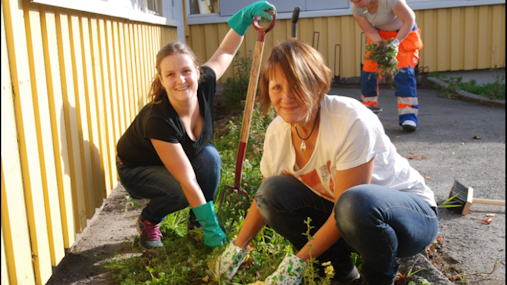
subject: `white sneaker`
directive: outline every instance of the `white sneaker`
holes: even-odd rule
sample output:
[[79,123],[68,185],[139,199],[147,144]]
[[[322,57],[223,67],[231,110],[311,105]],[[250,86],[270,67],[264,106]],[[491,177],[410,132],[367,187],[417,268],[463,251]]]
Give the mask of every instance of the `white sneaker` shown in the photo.
[[415,131],[417,126],[415,122],[411,120],[405,120],[401,125],[404,130],[410,132],[411,132]]

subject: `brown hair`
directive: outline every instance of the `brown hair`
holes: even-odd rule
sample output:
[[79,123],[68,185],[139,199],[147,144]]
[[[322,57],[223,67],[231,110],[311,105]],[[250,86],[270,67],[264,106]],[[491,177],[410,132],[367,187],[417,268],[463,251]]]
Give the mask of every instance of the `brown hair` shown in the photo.
[[160,81],[159,77],[161,73],[160,65],[162,60],[168,56],[173,55],[178,53],[187,55],[191,58],[197,68],[198,64],[197,59],[194,53],[190,47],[184,43],[176,41],[167,44],[158,51],[156,58],[156,68],[157,72],[152,80],[150,89],[148,94],[151,104],[157,104],[161,102],[159,96],[164,93],[164,89]]
[[331,71],[326,65],[320,53],[307,43],[299,40],[288,40],[275,46],[271,52],[264,66],[263,73],[260,82],[260,98],[263,108],[263,114],[267,113],[271,104],[269,93],[269,80],[274,77],[275,69],[278,64],[280,66],[290,86],[294,86],[291,90],[304,104],[308,108],[306,120],[310,119],[312,109],[322,101],[325,95],[329,91],[332,80]]

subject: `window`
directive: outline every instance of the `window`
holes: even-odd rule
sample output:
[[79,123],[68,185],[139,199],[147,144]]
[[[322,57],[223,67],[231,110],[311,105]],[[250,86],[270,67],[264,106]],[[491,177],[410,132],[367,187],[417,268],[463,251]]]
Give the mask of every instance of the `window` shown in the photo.
[[163,0],[145,0],[142,2],[145,2],[145,7],[144,12],[156,15],[161,16],[163,15],[162,10],[162,5],[161,1]]
[[205,14],[218,13],[218,9],[219,5],[218,4],[218,0],[190,0],[190,14]]

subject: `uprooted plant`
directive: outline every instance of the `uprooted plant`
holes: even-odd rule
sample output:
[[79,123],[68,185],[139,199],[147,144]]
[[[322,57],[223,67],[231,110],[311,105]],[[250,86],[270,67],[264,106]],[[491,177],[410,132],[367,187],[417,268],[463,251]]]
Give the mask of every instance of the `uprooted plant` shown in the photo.
[[379,70],[377,73],[378,78],[384,77],[386,83],[392,87],[394,86],[394,76],[399,70],[397,69],[398,61],[396,58],[396,47],[390,44],[394,41],[394,38],[391,38],[387,40],[382,40],[377,43],[373,43],[366,45],[366,59],[376,62]]

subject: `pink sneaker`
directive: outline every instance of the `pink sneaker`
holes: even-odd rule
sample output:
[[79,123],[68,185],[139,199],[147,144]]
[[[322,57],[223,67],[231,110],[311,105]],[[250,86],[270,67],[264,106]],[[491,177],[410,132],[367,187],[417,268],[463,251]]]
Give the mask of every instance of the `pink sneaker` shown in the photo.
[[162,237],[158,224],[153,224],[147,220],[142,221],[140,216],[137,222],[137,229],[140,235],[140,241],[139,243],[142,248],[148,249],[162,247],[163,245],[160,238]]

